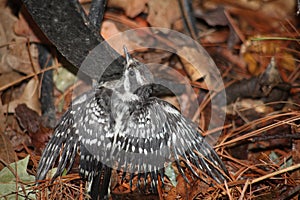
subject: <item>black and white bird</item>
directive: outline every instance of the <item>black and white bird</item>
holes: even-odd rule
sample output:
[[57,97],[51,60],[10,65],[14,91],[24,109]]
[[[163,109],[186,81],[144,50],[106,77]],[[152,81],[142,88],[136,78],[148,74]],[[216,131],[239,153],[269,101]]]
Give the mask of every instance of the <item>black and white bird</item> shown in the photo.
[[189,169],[194,176],[199,177],[199,169],[220,184],[228,179],[228,172],[223,163],[215,151],[203,138],[195,125],[181,114],[176,108],[169,103],[151,95],[154,83],[153,77],[147,66],[131,57],[124,47],[126,59],[123,75],[121,79],[104,83],[87,92],[75,99],[56,127],[53,135],[43,153],[38,167],[36,179],[41,180],[45,178],[47,173],[59,157],[57,171],[53,178],[60,176],[66,168],[68,172],[73,164],[77,153],[80,148],[80,162],[79,171],[82,178],[87,181],[87,189],[93,199],[103,199],[107,198],[110,177],[112,169],[120,170],[131,175],[131,180],[136,173],[139,180],[144,180],[145,184],[150,180],[149,185],[156,189],[158,179],[164,181],[164,167],[167,162],[175,162],[180,173],[187,180],[185,169]]

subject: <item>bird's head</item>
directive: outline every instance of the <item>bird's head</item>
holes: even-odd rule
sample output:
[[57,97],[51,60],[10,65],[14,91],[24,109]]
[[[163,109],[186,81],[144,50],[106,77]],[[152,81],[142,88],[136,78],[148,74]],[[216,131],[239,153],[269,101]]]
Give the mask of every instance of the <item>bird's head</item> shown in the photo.
[[124,53],[126,58],[126,62],[124,74],[123,76],[124,80],[124,88],[126,92],[130,92],[133,93],[138,89],[142,87],[153,83],[153,76],[152,74],[146,65],[131,57],[126,47],[124,45]]

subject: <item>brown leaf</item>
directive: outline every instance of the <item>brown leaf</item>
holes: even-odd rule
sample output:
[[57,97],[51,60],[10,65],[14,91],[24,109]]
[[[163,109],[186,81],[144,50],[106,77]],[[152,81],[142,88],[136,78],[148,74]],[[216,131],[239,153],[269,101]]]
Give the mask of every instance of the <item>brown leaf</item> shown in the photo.
[[286,20],[294,16],[294,10],[296,1],[292,0],[287,0],[285,1],[270,1],[263,3],[259,9],[255,10],[248,9],[237,7],[227,7],[228,11],[232,14],[238,16],[241,25],[243,25],[242,29],[249,29],[249,27],[253,27],[257,31],[262,33],[265,32],[273,32],[271,33],[285,31],[283,27],[283,23],[286,23]]
[[[13,40],[16,36],[13,31],[13,28],[14,24],[17,20],[17,19],[13,14],[11,10],[7,7],[5,8],[1,8],[0,13],[0,26],[2,26],[3,30],[4,31],[0,34],[5,37],[0,37],[0,40],[1,44],[6,44],[4,43],[12,42]],[[0,50],[2,49],[1,47]]]
[[203,35],[200,40],[201,40],[201,42],[199,42],[204,44],[207,43],[224,43],[226,42],[229,35],[229,31],[227,30],[218,30],[220,31],[215,31],[207,33],[203,33],[202,35]]
[[[11,43],[16,36],[13,31],[13,25],[17,19],[11,12],[8,8],[1,8],[0,11],[0,44],[2,45]],[[1,60],[0,69],[0,73],[4,73],[12,71],[12,69],[4,62],[3,55],[7,53],[7,48],[0,48],[0,56]]]
[[226,17],[224,12],[224,8],[219,6],[215,9],[211,10],[208,11],[203,13],[201,10],[197,10],[197,13],[195,10],[195,16],[203,19],[211,26],[215,26],[217,25],[224,26],[228,25],[228,21]]
[[151,26],[156,27],[158,27],[171,28],[173,23],[177,21],[181,16],[181,13],[178,2],[173,0],[163,0],[165,1],[157,0],[152,0],[148,2],[148,6],[149,8],[147,20]]
[[140,14],[141,13],[146,9],[146,3],[150,0],[126,0],[128,1],[120,0],[112,0],[108,1],[108,6],[111,7],[115,7],[122,8],[125,12],[125,14],[129,17],[133,18]]
[[191,187],[184,179],[181,175],[177,177],[177,182],[178,182],[176,186],[176,190],[177,194],[178,194],[184,199],[188,199],[189,193],[189,189],[190,191]]
[[28,83],[25,88],[23,93],[20,98],[8,103],[8,112],[10,113],[14,113],[16,107],[20,104],[21,104],[25,103],[27,106],[35,111],[40,114],[41,112],[40,108],[39,95],[39,82],[36,78],[32,78]]
[[[8,164],[14,162],[15,160],[14,161],[15,156],[13,147],[10,141],[8,136],[4,134],[5,130],[4,125],[6,121],[4,115],[2,103],[0,101],[0,125],[1,123],[0,130],[0,158],[6,162]],[[4,167],[3,163],[0,162],[0,170]]]
[[165,196],[165,200],[171,200],[178,199],[178,196],[176,192],[176,188],[175,187],[173,188],[169,191],[168,192],[166,198]]
[[[116,25],[116,24],[110,21],[104,21],[102,25],[101,35],[103,35],[103,36],[106,40],[113,48],[115,50],[120,54],[122,55],[124,53],[123,46],[125,45],[130,52],[133,49],[139,49],[139,51],[142,51],[148,49],[141,45],[141,41],[137,41],[144,38],[138,37],[140,36],[135,37],[131,34],[137,34],[139,33],[134,31],[126,32],[121,32]],[[132,38],[136,39],[137,40],[133,40]],[[112,36],[116,35],[115,36],[115,37]],[[121,43],[119,42],[122,41]]]
[[191,49],[187,49],[189,47],[187,47],[182,48],[187,50],[189,56],[186,57],[190,58],[188,60],[182,59],[181,60],[182,64],[183,63],[184,68],[186,72],[189,76],[192,81],[195,81],[200,79],[204,77],[205,75],[200,72],[195,66],[188,61],[194,57],[192,56],[196,56],[197,52],[198,54],[197,50],[190,48]]
[[281,66],[281,67],[290,71],[294,71],[296,69],[296,65],[295,61],[296,59],[291,54],[286,52],[282,52],[281,55],[277,61],[279,63],[277,64]]
[[181,60],[184,65],[184,68],[192,81],[195,81],[204,78],[206,85],[210,88],[218,90],[219,86],[220,87],[218,79],[219,79],[218,74],[215,70],[216,68],[215,64],[209,55],[202,49],[193,48],[193,47],[184,46],[177,52],[180,57]]
[[[274,41],[262,40],[252,41],[250,37],[250,39],[244,42],[241,49],[241,54],[243,55],[244,59],[247,64],[248,71],[253,75],[257,75],[263,72],[269,61],[269,56],[280,55],[275,57],[279,68],[283,68],[289,71],[293,71],[296,67],[295,58],[293,55],[288,52],[287,42],[283,40],[272,40]],[[251,37],[257,39],[261,38],[268,37],[268,36],[259,35],[255,35]],[[268,56],[261,56],[266,55]]]
[[0,0],[0,10],[6,7],[7,5],[7,0]]
[[39,115],[34,111],[30,109],[25,105],[27,104],[21,104],[17,106],[15,110],[15,114],[22,128],[30,132],[36,133],[40,128],[40,126],[41,120]]
[[33,63],[31,63],[29,53],[27,47],[26,39],[18,37],[20,38],[15,38],[17,42],[16,43],[9,46],[9,51],[8,51],[3,55],[2,62],[6,65],[17,71],[29,75],[27,74],[31,74],[34,72],[33,68],[34,66],[35,71],[39,71],[38,56],[38,51],[35,45],[30,45],[29,49],[30,53]]
[[[0,152],[0,158],[8,164],[9,164],[15,161],[15,156],[13,147],[8,137],[1,131],[0,134],[0,147],[1,145]],[[5,167],[1,161],[0,164],[0,170],[4,168]]]
[[232,7],[238,7],[246,9],[255,10],[259,9],[261,7],[262,3],[263,2],[259,0],[255,1],[235,0],[207,0],[209,1],[204,1],[204,5],[203,6],[207,9],[212,9],[217,7],[221,4],[222,5],[224,5]]
[[263,67],[262,69],[258,64],[259,64],[256,60],[256,58],[254,58],[254,55],[250,53],[245,53],[243,56],[245,61],[247,64],[248,72],[249,70],[250,74],[257,76],[259,74],[263,71]]
[[46,44],[52,45],[52,44],[34,21],[31,15],[28,11],[25,6],[22,6],[20,11],[19,12],[19,19],[14,25],[14,29],[13,29],[16,34],[25,38],[31,42],[41,43]]
[[12,71],[7,73],[1,74],[0,75],[0,87],[6,86],[7,85],[23,77],[21,76],[23,75],[19,75],[21,74],[14,71]]
[[48,140],[52,132],[51,129],[47,128],[42,125],[42,119],[38,114],[38,113],[33,110],[29,108],[24,104],[21,104],[16,107],[15,112],[16,117],[21,127],[27,131],[29,136],[30,136],[32,143],[33,146],[37,152],[41,152]]

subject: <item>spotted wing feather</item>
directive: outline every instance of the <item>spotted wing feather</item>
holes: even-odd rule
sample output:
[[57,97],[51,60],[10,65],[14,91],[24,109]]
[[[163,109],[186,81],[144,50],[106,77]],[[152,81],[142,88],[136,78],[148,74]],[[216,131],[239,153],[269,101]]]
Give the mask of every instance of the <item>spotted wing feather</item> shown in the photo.
[[194,175],[199,176],[192,166],[199,168],[218,182],[220,183],[227,179],[225,174],[229,174],[228,173],[223,163],[215,151],[205,140],[197,130],[194,124],[186,118],[172,105],[162,100],[153,97],[146,100],[132,112],[124,126],[120,132],[122,139],[121,148],[126,151],[135,153],[137,156],[132,163],[138,173],[142,173],[148,170],[152,172],[151,175],[152,180],[156,181],[159,173],[161,175],[161,170],[164,165],[164,162],[171,161],[175,161],[180,172],[186,179],[185,174],[180,164],[180,161],[184,161],[186,166]]
[[[105,116],[109,116],[107,111],[103,110],[103,100],[100,96],[106,96],[109,90],[103,89],[90,91],[82,95],[73,101],[72,105],[62,117],[56,128],[52,137],[44,149],[38,168],[36,178],[37,180],[41,180],[45,178],[48,172],[54,165],[57,160],[58,160],[57,170],[53,178],[54,179],[63,173],[64,169],[70,170],[74,162],[77,151],[80,149],[80,164],[79,169],[81,177],[86,180],[93,199],[97,199],[98,197],[103,198],[107,195],[111,169],[102,164],[97,157],[95,152],[97,152],[102,149],[94,145],[103,145],[99,142],[93,143],[91,140],[96,133],[97,139],[103,138],[99,134],[103,136],[109,123]],[[91,126],[94,126],[93,131],[97,131],[97,133],[90,132]],[[101,113],[103,114],[100,116],[94,116]],[[104,123],[100,123],[101,120]]]
[[62,173],[68,164],[68,170],[70,169],[74,161],[76,153],[78,146],[78,136],[75,132],[75,128],[73,126],[74,122],[74,118],[70,109],[64,115],[61,120],[58,124],[52,137],[46,146],[41,157],[37,171],[36,179],[41,180],[45,178],[48,172],[53,166],[61,153],[57,170],[53,177],[54,178],[62,174]]

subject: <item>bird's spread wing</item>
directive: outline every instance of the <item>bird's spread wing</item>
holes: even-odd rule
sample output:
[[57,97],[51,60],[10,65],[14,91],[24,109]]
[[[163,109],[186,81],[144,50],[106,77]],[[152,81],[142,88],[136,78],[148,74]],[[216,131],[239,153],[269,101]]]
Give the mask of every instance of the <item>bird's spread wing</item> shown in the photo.
[[171,161],[175,161],[181,174],[186,178],[180,163],[182,160],[185,165],[194,175],[198,176],[197,172],[194,170],[193,166],[200,169],[213,178],[218,182],[222,182],[226,179],[223,174],[227,172],[226,168],[213,148],[208,144],[197,130],[193,123],[187,119],[172,105],[162,100],[155,98],[150,98],[140,105],[136,105],[134,110],[130,114],[118,133],[118,140],[117,147],[113,148],[113,156],[119,164],[118,167],[129,172],[148,173],[149,171],[152,179],[157,180],[157,174],[161,175],[161,170],[164,166],[165,162]]
[[85,109],[83,109],[91,100],[94,96],[94,92],[92,90],[81,95],[73,101],[71,106],[63,115],[55,128],[54,132],[50,140],[47,144],[43,152],[37,171],[36,179],[41,180],[45,178],[48,172],[53,166],[59,157],[58,165],[57,170],[53,177],[53,179],[62,174],[65,168],[69,171],[74,161],[80,143],[79,141],[81,137],[77,126],[79,123],[79,119],[84,113]]
[[226,179],[223,174],[228,174],[227,170],[213,148],[208,144],[190,121],[181,115],[179,111],[170,104],[162,100],[155,98],[150,98],[131,106],[127,113],[121,118],[123,122],[118,125],[113,118],[111,100],[112,91],[108,89],[102,89],[92,93],[88,93],[75,100],[71,107],[64,115],[56,128],[53,136],[47,145],[40,161],[37,173],[37,180],[45,179],[46,174],[56,161],[61,153],[57,171],[54,177],[61,175],[64,169],[72,166],[77,151],[80,145],[81,152],[80,161],[80,175],[91,184],[91,187],[98,187],[97,182],[104,172],[104,183],[99,183],[108,187],[110,172],[111,168],[119,169],[132,174],[137,173],[140,180],[141,176],[146,180],[146,176],[150,175],[152,186],[156,186],[158,175],[163,178],[163,169],[166,162],[175,161],[180,172],[187,180],[184,171],[180,162],[183,161],[185,165],[194,175],[198,176],[195,167],[203,171],[217,181],[222,182]]
[[[98,98],[102,96],[106,97],[109,96],[109,90],[103,89],[95,91],[90,91],[82,95],[73,101],[71,106],[63,116],[55,129],[54,133],[44,150],[38,167],[36,178],[37,180],[41,180],[45,178],[48,171],[52,168],[59,157],[57,170],[53,177],[53,179],[62,174],[65,169],[70,170],[74,162],[77,151],[80,147],[80,174],[88,183],[90,191],[100,191],[100,197],[102,192],[104,197],[107,193],[107,189],[109,184],[111,169],[102,164],[97,158],[91,150],[95,150],[94,142],[90,140],[93,136],[93,131],[97,130],[97,138],[102,138],[98,135],[100,134],[104,135],[105,131],[107,131],[109,122],[109,110],[105,109],[106,105],[105,99]],[[99,190],[99,187],[106,187],[101,190]],[[97,146],[98,150],[103,150]],[[104,177],[102,172],[105,172]]]
[[[78,146],[78,139],[79,135],[75,134],[76,130],[73,126],[74,122],[74,117],[72,113],[72,110],[68,110],[63,116],[58,124],[52,137],[45,148],[41,157],[37,171],[36,179],[41,180],[45,178],[48,172],[53,166],[60,154],[61,153],[57,170],[53,177],[54,178],[61,175],[67,165],[68,165],[68,170],[70,169],[74,161]],[[59,150],[63,149],[62,152]]]

